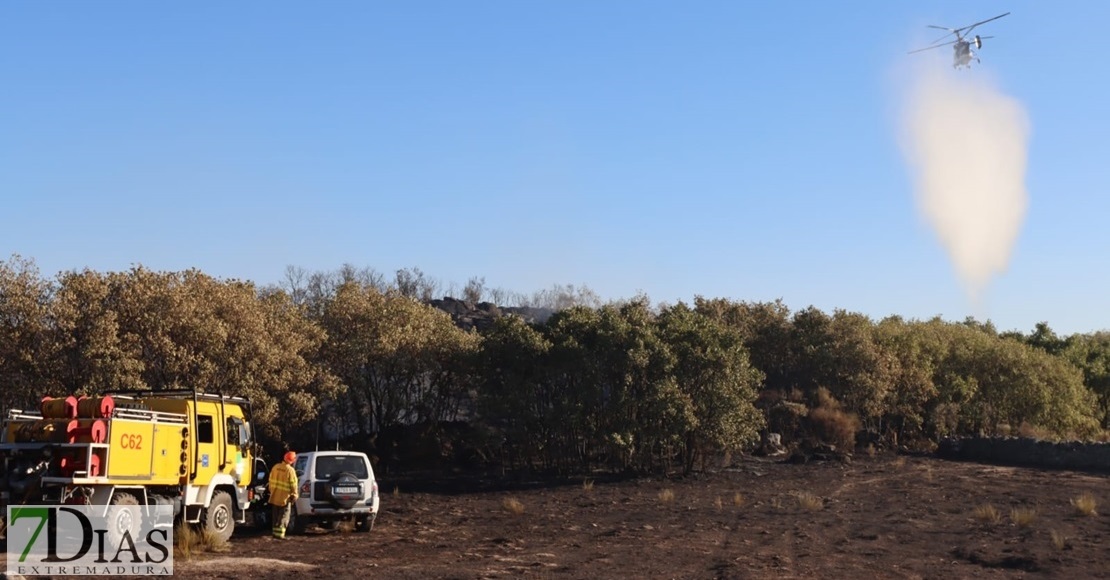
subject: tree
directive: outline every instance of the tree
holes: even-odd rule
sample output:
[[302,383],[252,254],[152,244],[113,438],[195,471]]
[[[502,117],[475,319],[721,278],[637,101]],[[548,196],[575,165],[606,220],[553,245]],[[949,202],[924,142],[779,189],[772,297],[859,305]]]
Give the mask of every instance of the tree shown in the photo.
[[552,344],[540,332],[516,316],[498,317],[482,339],[479,356],[478,373],[481,378],[479,385],[479,408],[481,420],[502,435],[502,449],[508,454],[507,461],[510,466],[527,465],[534,468],[538,462],[544,468],[558,466],[563,458],[557,456],[566,427],[564,400],[555,383],[549,379],[549,355]]
[[0,410],[16,407],[25,408],[37,403],[42,396],[41,389],[50,386],[50,373],[41,366],[53,349],[48,337],[48,308],[52,293],[52,285],[41,277],[37,267],[32,260],[13,255],[8,261],[0,261],[0,387]]
[[700,313],[737,330],[741,335],[753,365],[765,375],[764,388],[784,392],[794,387],[793,378],[794,370],[790,355],[790,344],[792,329],[790,310],[780,301],[759,303],[735,302],[724,299],[706,299],[700,296],[695,298],[695,310]]
[[304,318],[299,308],[281,290],[259,296],[251,282],[220,281],[196,271],[157,273],[138,266],[127,272],[100,275],[88,272],[63,275],[59,297],[54,309],[59,356],[57,363],[69,386],[92,395],[107,389],[136,388],[155,390],[183,388],[251,397],[255,421],[264,436],[274,441],[314,420],[322,399],[333,395],[339,385],[327,371],[312,361],[325,336],[319,327]]
[[1110,429],[1110,332],[1097,332],[1090,334],[1077,334],[1069,337],[1061,355],[1083,373],[1084,384],[1097,398],[1099,421],[1104,429]]
[[680,410],[678,426],[684,427],[684,467],[688,473],[699,459],[704,459],[711,450],[734,451],[756,441],[765,419],[753,404],[764,375],[751,365],[740,332],[691,309],[682,302],[661,313],[658,323],[663,340],[675,358],[674,372],[675,382],[691,408]]
[[485,294],[485,278],[471,277],[467,283],[463,290],[463,300],[472,303],[477,303],[481,302]]
[[584,285],[578,286],[571,284],[562,285],[556,284],[549,289],[541,290],[534,293],[529,300],[524,301],[519,305],[556,311],[568,309],[577,306],[582,306],[592,308],[599,308],[602,302],[599,296],[591,289]]
[[368,435],[390,425],[451,421],[457,418],[463,396],[465,362],[477,348],[478,336],[457,328],[446,313],[397,292],[381,292],[375,288],[348,282],[339,288],[334,298],[325,306],[322,323],[329,337],[324,350],[324,360],[350,391],[362,434]]
[[108,276],[87,270],[60,274],[58,281],[58,288],[50,305],[52,343],[57,347],[52,358],[51,370],[64,393],[97,393],[114,389],[137,389],[147,387],[142,377],[144,363],[138,352],[126,348],[122,343],[116,297]]
[[868,427],[874,428],[882,414],[889,394],[889,390],[897,375],[896,360],[876,339],[875,325],[867,316],[838,309],[834,313],[829,328],[829,355],[832,359],[832,377],[825,377],[824,384],[833,396],[851,412],[857,414]]
[[1064,350],[1066,345],[1065,341],[1057,336],[1047,323],[1042,321],[1036,324],[1034,330],[1026,340],[1027,344],[1040,349],[1052,355],[1058,355]]
[[875,331],[875,340],[890,358],[890,383],[883,405],[878,432],[896,445],[901,440],[919,440],[935,436],[935,432],[928,432],[929,410],[934,405],[940,393],[934,382],[936,366],[946,347],[935,340],[936,334],[929,332],[926,325],[919,323],[908,323],[897,317],[890,317],[877,324]]
[[395,274],[395,289],[403,296],[416,299],[425,302],[432,300],[435,296],[440,287],[439,282],[428,276],[418,268],[400,269]]

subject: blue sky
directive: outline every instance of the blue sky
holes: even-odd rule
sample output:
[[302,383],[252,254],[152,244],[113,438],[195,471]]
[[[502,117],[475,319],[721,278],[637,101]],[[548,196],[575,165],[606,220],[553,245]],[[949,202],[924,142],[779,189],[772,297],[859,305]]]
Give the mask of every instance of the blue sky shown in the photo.
[[[278,283],[288,265],[331,271],[346,263],[386,272],[414,266],[448,284],[483,275],[488,285],[526,293],[564,283],[587,285],[609,300],[645,293],[656,302],[690,301],[696,295],[758,301],[781,299],[791,308],[843,308],[876,317],[991,319],[1000,329],[1029,331],[1040,320],[1064,334],[1110,328],[1109,285],[1110,96],[1107,90],[1110,4],[1098,2],[518,2],[252,2],[183,4],[97,1],[0,3],[0,259],[15,253],[34,260],[46,276],[68,269],[124,270],[138,263],[156,270],[199,269],[217,277]],[[964,73],[991,75],[1001,90],[1025,104],[1032,126],[1027,177],[1030,205],[1007,272],[992,281],[981,303],[969,302],[942,246],[915,208],[913,183],[898,144],[898,77],[914,58],[905,52],[935,38],[923,25],[961,26],[1007,11],[1012,15],[984,26],[983,66]]]

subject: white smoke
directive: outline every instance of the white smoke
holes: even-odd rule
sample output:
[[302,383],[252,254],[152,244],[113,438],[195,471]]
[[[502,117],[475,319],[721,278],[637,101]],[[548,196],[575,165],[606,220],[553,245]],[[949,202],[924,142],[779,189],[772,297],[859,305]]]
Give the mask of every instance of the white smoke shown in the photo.
[[1003,94],[979,70],[947,71],[935,66],[918,69],[911,82],[903,114],[904,148],[913,173],[919,210],[931,225],[951,259],[970,299],[976,303],[993,277],[1005,271],[1027,210],[1029,201],[1025,181],[1030,125],[1024,107],[1016,100]]

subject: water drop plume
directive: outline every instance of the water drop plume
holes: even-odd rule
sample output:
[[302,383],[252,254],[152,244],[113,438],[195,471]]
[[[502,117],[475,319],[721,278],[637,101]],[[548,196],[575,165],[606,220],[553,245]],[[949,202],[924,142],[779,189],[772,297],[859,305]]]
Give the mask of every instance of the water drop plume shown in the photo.
[[913,174],[918,209],[934,231],[948,254],[970,300],[977,304],[991,279],[1006,271],[1029,205],[1029,197],[1025,185],[1030,125],[1024,106],[1014,98],[1003,94],[981,70],[945,71],[935,66],[923,67],[912,75],[903,113],[903,147]]

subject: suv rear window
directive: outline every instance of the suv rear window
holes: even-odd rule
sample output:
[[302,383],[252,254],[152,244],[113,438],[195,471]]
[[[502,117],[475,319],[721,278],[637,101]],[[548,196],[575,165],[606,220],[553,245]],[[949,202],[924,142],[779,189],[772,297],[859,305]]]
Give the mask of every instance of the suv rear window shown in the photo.
[[349,473],[360,479],[367,479],[369,475],[365,460],[360,456],[321,456],[316,458],[315,478],[322,480],[327,480],[341,473]]

